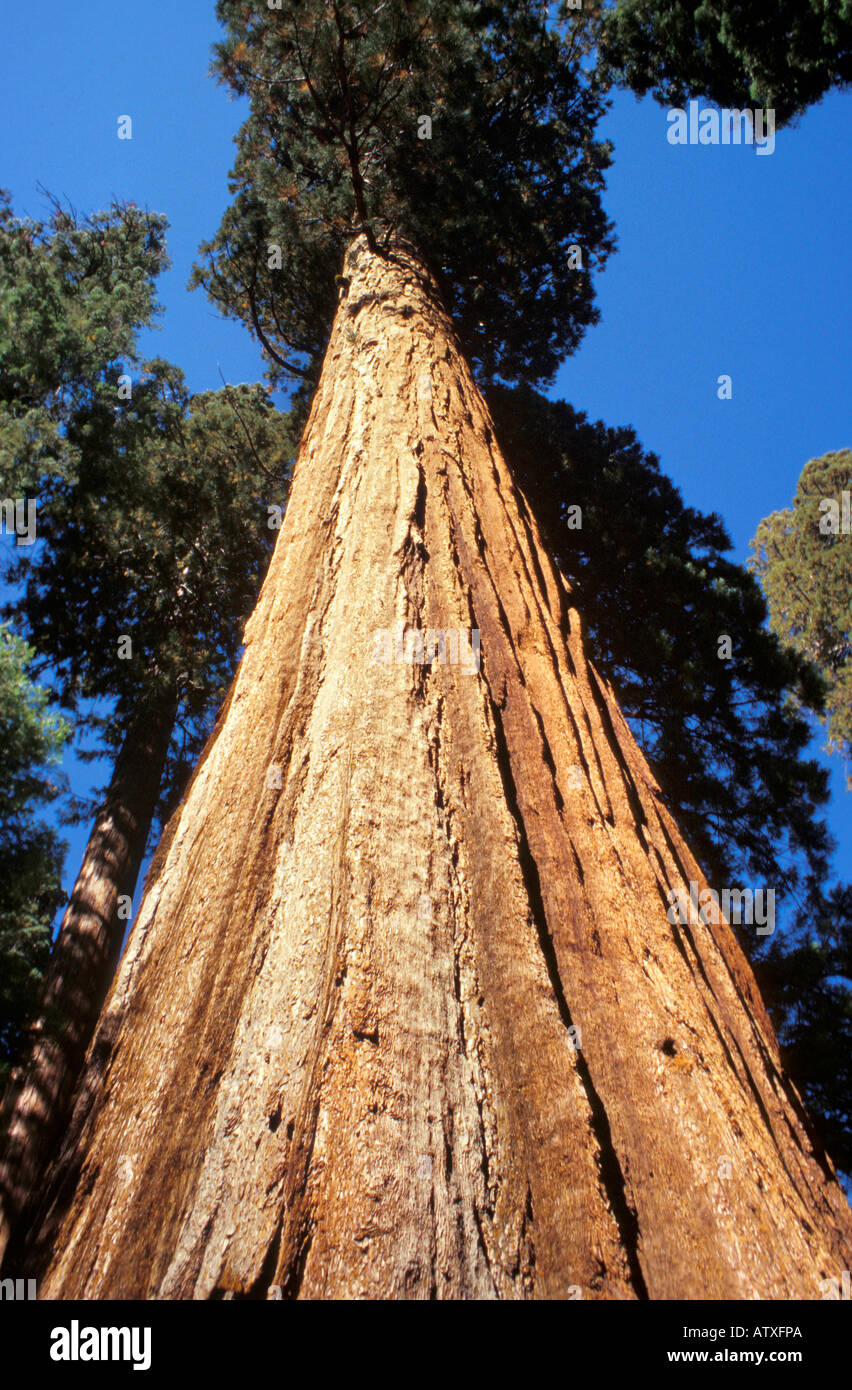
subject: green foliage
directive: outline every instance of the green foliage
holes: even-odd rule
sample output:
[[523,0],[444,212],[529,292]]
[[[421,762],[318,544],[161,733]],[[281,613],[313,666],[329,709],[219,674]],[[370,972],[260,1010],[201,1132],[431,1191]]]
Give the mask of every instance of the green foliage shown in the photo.
[[804,1098],[831,1157],[845,1173],[852,1175],[852,885],[837,886],[826,896],[816,890],[798,921],[792,941],[774,941],[760,971],[764,996],[779,1027],[779,1035],[786,1061],[793,1075],[800,1079]]
[[0,861],[3,871],[0,899],[0,1083],[20,1044],[23,1029],[34,1008],[41,976],[49,953],[53,917],[64,896],[60,881],[65,847],[52,829],[36,818],[36,807],[53,802],[63,789],[60,778],[48,776],[50,767],[58,761],[69,734],[69,725],[47,711],[48,693],[32,683],[27,674],[33,651],[5,627],[0,627],[0,812]]
[[650,91],[662,104],[682,106],[690,96],[703,96],[723,106],[739,108],[749,105],[774,109],[778,125],[793,119],[832,88],[852,82],[852,0],[775,0],[770,5],[732,0],[618,0],[606,15],[602,51],[614,72],[640,95]]
[[[803,863],[809,872],[824,872],[829,841],[815,810],[827,799],[825,771],[803,755],[811,736],[806,719],[792,706],[791,692],[818,702],[821,684],[805,659],[785,649],[763,625],[767,611],[757,584],[745,570],[724,557],[731,545],[720,518],[687,508],[653,455],[644,453],[632,430],[593,424],[565,403],[549,401],[530,390],[494,387],[488,394],[500,442],[543,530],[549,549],[574,587],[597,665],[616,688],[621,705],[651,762],[676,819],[713,882],[725,884],[753,881],[794,889]],[[582,528],[572,529],[571,505],[582,506]],[[731,638],[731,660],[720,659],[720,638]]]
[[236,660],[244,622],[251,612],[276,536],[267,507],[285,505],[289,471],[298,439],[295,416],[276,411],[263,387],[243,385],[189,397],[180,370],[157,359],[147,364],[128,401],[119,400],[117,379],[107,374],[91,397],[69,420],[67,434],[79,462],[73,480],[55,474],[42,480],[39,511],[39,554],[22,553],[11,575],[24,589],[13,610],[27,632],[35,634],[66,706],[77,709],[82,701],[111,702],[109,719],[88,716],[114,748],[121,742],[140,699],[173,692],[179,703],[179,731],[188,743],[178,758],[183,768],[206,734],[210,714],[222,700]]
[[70,416],[82,410],[108,372],[118,370],[120,360],[134,361],[138,331],[152,322],[158,310],[154,285],[156,275],[166,266],[165,219],[124,204],[114,204],[107,210],[84,220],[55,202],[47,224],[13,216],[7,195],[0,190],[0,497],[21,496],[48,473],[72,473],[76,459],[64,432]]
[[[773,513],[762,520],[753,540],[751,566],[758,575],[769,606],[771,626],[782,640],[813,663],[824,677],[826,692],[824,714],[829,736],[829,746],[849,760],[852,750],[852,535],[844,527],[852,510],[852,451],[841,450],[810,461],[802,471],[791,508]],[[822,701],[812,701],[812,707],[822,712]],[[849,502],[844,510],[843,493]]]
[[[541,0],[505,0],[500,6],[464,0],[283,0],[281,10],[220,0],[216,9],[227,36],[216,48],[215,70],[234,92],[250,99],[250,114],[241,130],[231,188],[236,197],[195,276],[224,312],[247,323],[266,350],[274,377],[314,370],[333,316],[345,248],[359,229],[381,247],[393,231],[413,242],[436,274],[468,355],[484,374],[545,381],[596,318],[591,277],[613,245],[600,200],[610,148],[593,137],[605,102],[588,60],[596,25],[581,10],[563,31],[553,25]],[[431,139],[418,138],[423,116],[432,120]],[[282,250],[283,266],[270,269],[271,247]],[[573,264],[570,246],[582,247],[583,270]]]

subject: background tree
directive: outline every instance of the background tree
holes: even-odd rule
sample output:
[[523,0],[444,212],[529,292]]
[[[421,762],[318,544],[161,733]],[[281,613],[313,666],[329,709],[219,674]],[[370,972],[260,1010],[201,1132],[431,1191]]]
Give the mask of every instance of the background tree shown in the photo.
[[[160,696],[175,707],[175,776],[169,779],[172,791],[192,764],[209,728],[209,715],[223,699],[239,647],[242,625],[256,597],[286,502],[287,480],[298,437],[299,414],[277,412],[265,387],[243,385],[189,396],[181,371],[162,360],[146,363],[128,401],[121,400],[118,376],[111,370],[92,397],[67,423],[68,442],[80,461],[74,478],[46,477],[40,490],[39,536],[45,544],[35,562],[21,557],[10,577],[24,586],[22,598],[10,608],[27,630],[39,636],[39,649],[55,677],[59,696],[116,751],[141,700]],[[97,713],[105,700],[111,708],[106,716]]]
[[53,769],[69,737],[70,725],[48,710],[48,692],[32,682],[27,672],[34,653],[5,626],[0,627],[0,790],[0,860],[3,866],[3,884],[0,902],[0,1085],[4,1085],[22,1040],[24,1027],[36,1006],[39,987],[49,954],[53,917],[64,896],[61,880],[64,847],[55,829],[37,818],[37,808],[55,801],[62,791],[62,779]]
[[703,96],[721,105],[739,109],[748,104],[774,109],[778,124],[791,120],[833,87],[848,85],[852,79],[852,7],[847,0],[775,0],[769,5],[740,3],[736,0],[665,0],[618,0],[605,15],[602,52],[623,81],[641,95],[650,91],[664,105],[682,105],[690,96]]
[[[78,443],[69,437],[69,423],[84,416],[101,388],[138,362],[137,337],[140,330],[153,324],[158,312],[155,278],[168,265],[165,241],[166,219],[126,203],[113,203],[107,210],[82,218],[47,194],[51,212],[45,221],[14,215],[9,194],[0,191],[0,498],[37,501],[47,479],[74,480],[79,462]],[[15,1007],[22,1017],[32,1000],[26,992]],[[42,547],[18,553],[30,559]],[[18,949],[24,950],[24,922]]]
[[768,601],[771,627],[789,647],[807,657],[820,672],[825,682],[825,703],[812,691],[805,701],[825,717],[830,747],[848,762],[852,751],[852,524],[852,452],[843,449],[810,461],[802,471],[791,508],[772,513],[761,522],[752,541],[751,568],[756,572]]
[[56,471],[71,475],[76,461],[65,428],[73,413],[81,411],[110,371],[116,374],[137,359],[136,341],[139,330],[152,324],[158,311],[155,278],[167,265],[164,217],[118,202],[86,219],[51,199],[51,213],[46,223],[13,215],[8,193],[0,191],[0,496],[17,497]]

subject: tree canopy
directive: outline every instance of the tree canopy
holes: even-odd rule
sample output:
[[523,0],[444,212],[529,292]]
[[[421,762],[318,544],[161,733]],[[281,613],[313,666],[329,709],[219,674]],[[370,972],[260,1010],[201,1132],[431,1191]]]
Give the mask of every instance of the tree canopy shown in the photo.
[[85,219],[54,201],[46,223],[14,215],[8,194],[0,190],[0,493],[8,498],[36,488],[42,477],[54,472],[72,473],[76,461],[65,430],[71,416],[81,411],[110,371],[116,373],[135,360],[138,331],[152,324],[158,312],[155,283],[157,275],[166,267],[165,218],[119,202]]
[[594,26],[582,11],[560,28],[549,22],[548,5],[521,0],[496,5],[454,0],[283,0],[277,7],[247,7],[238,0],[218,0],[217,13],[227,35],[216,49],[214,69],[235,94],[249,97],[250,113],[240,132],[231,185],[235,198],[194,276],[224,312],[250,325],[278,375],[309,373],[328,337],[345,247],[361,229],[376,246],[394,232],[412,241],[437,277],[469,357],[484,374],[545,381],[597,317],[591,279],[614,244],[600,201],[610,148],[593,134],[606,100],[588,58]]
[[848,0],[775,0],[769,5],[730,0],[618,0],[605,14],[602,53],[619,77],[639,94],[651,92],[664,105],[683,105],[689,96],[703,96],[724,106],[740,109],[749,104],[775,110],[777,124],[788,122],[823,97],[830,88],[852,82],[852,3]]
[[[751,566],[759,578],[769,606],[770,624],[781,640],[810,660],[822,674],[826,691],[824,712],[821,699],[809,702],[825,718],[830,746],[848,761],[852,755],[852,451],[845,449],[809,461],[801,473],[791,508],[774,512],[762,520],[752,541]],[[852,773],[847,782],[852,789]]]

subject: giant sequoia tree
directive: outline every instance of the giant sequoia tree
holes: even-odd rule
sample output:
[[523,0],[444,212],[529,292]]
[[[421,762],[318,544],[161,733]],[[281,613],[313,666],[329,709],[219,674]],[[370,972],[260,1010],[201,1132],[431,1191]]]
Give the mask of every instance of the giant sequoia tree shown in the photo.
[[[581,28],[559,37],[539,4],[286,3],[276,12],[219,4],[228,29],[219,68],[253,103],[241,140],[233,207],[201,273],[214,297],[253,326],[276,369],[315,374],[324,338],[319,314],[340,296],[299,455],[284,529],[245,638],[245,657],[218,725],[159,849],[127,952],[98,1024],[67,1135],[30,1234],[27,1257],[48,1296],[287,1297],[813,1297],[850,1262],[852,1223],[847,1203],[787,1077],[749,967],[727,921],[671,913],[672,895],[707,886],[607,685],[588,660],[581,618],[505,460],[473,373],[543,380],[593,316],[587,272],[609,236],[597,199],[605,153],[592,139],[600,98],[587,72]],[[431,117],[433,141],[417,139],[422,116]]]

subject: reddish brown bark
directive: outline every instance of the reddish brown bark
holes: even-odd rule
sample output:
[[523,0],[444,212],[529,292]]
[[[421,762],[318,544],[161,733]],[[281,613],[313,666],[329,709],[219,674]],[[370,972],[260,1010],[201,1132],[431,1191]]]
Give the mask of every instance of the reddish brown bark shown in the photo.
[[175,715],[175,703],[167,698],[146,706],[135,719],[120,751],[103,805],[99,810],[50,958],[44,981],[39,1016],[31,1023],[27,1049],[8,1086],[0,1119],[0,1264],[8,1246],[10,1263],[16,1258],[15,1228],[26,1227],[29,1209],[39,1193],[39,1182],[68,1120],[73,1090],[117,962],[127,918],[119,915],[121,896],[133,897],[156,804]]
[[[429,276],[408,249],[385,261],[360,239],[347,257],[347,280],[295,473],[286,522],[246,640],[246,653],[219,726],[159,852],[131,940],[102,1016],[33,1253],[48,1297],[392,1297],[820,1298],[821,1280],[851,1266],[852,1217],[829,1162],[815,1145],[745,959],[730,927],[670,925],[667,891],[704,881],[609,690],[586,658],[580,619],[501,455],[489,416]],[[378,633],[399,628],[481,633],[481,664],[398,661]]]

